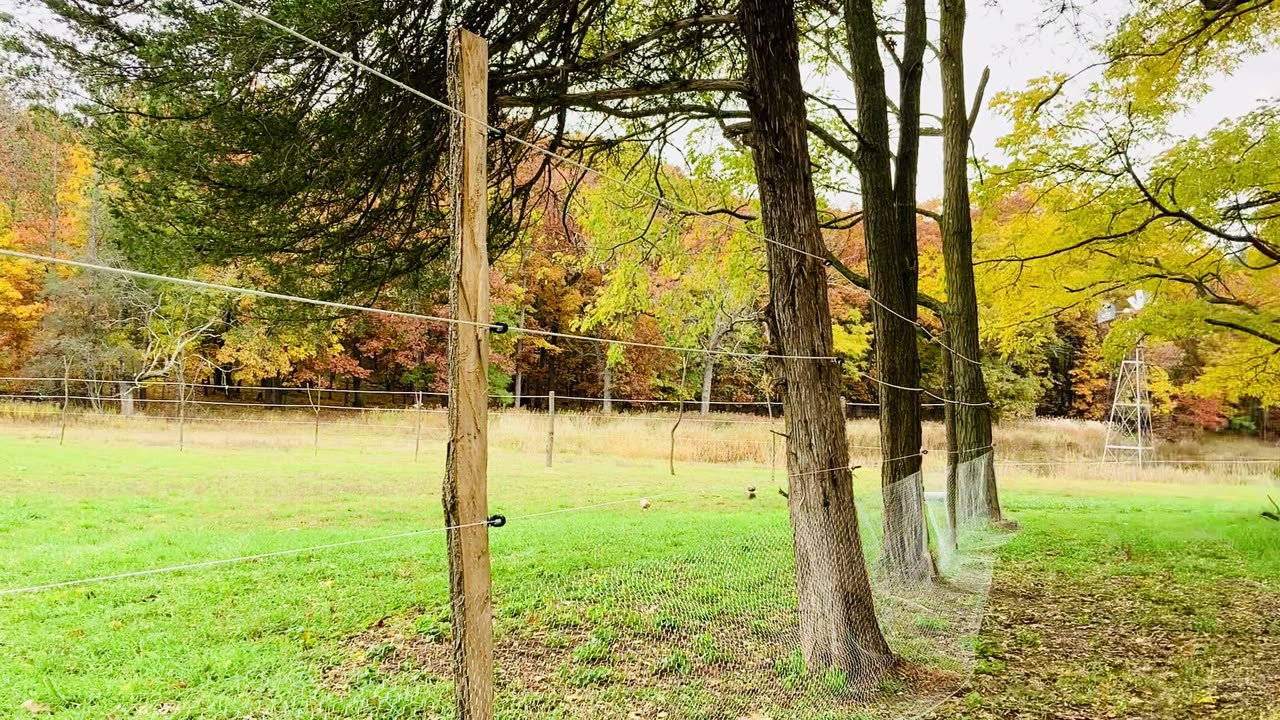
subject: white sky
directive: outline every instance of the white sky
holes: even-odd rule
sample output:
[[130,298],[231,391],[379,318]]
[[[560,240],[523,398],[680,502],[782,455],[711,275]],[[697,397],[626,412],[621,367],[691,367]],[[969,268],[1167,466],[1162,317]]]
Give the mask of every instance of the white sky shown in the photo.
[[[1089,45],[1105,35],[1124,10],[1132,6],[1133,0],[1095,0],[1075,28],[1065,21],[1041,27],[1045,7],[1055,4],[1049,0],[969,0],[966,40],[967,91],[971,98],[985,65],[991,68],[991,77],[985,93],[984,107],[972,137],[978,156],[996,159],[996,140],[1010,130],[1009,123],[986,107],[998,92],[1023,89],[1029,80],[1053,72],[1076,72],[1097,59]],[[1233,74],[1212,80],[1213,91],[1197,106],[1189,109],[1171,128],[1178,134],[1202,133],[1225,118],[1245,113],[1263,99],[1280,97],[1280,53],[1271,53],[1245,61]],[[922,201],[939,198],[942,190],[941,138],[925,136],[922,140],[917,197]],[[811,70],[805,86],[852,107],[853,89],[846,77],[821,77]],[[940,83],[936,63],[926,62],[922,103],[925,112],[940,114]],[[0,0],[0,12],[9,12],[41,25],[49,13],[42,7],[23,0]],[[844,207],[856,201],[853,191],[830,198]],[[857,177],[851,173],[843,180],[851,190],[856,190]],[[937,37],[936,21],[930,20],[930,37]],[[681,158],[672,156],[667,160],[681,165]]]
[[[1029,80],[1054,72],[1076,72],[1096,59],[1089,45],[1108,30],[1111,22],[1131,3],[1106,0],[1113,13],[1096,13],[1102,3],[1092,6],[1092,16],[1078,29],[1061,22],[1040,30],[1041,12],[1046,0],[970,0],[966,37],[966,71],[968,92],[971,98],[985,65],[992,69],[985,95],[984,108],[973,135],[976,152],[983,157],[994,157],[997,139],[1011,130],[1009,123],[986,107],[992,97],[1002,91],[1023,89]],[[1208,130],[1224,118],[1239,115],[1255,107],[1261,99],[1280,97],[1280,52],[1248,60],[1231,75],[1212,80],[1213,92],[1174,123],[1173,130],[1179,134],[1196,134]],[[941,138],[926,137],[922,139],[918,194],[921,201],[939,197],[942,191]],[[936,64],[926,65],[922,104],[925,112],[939,113],[941,90]],[[849,100],[853,95],[852,88],[844,78],[810,78],[811,82]],[[852,196],[838,198],[841,204],[848,204]],[[931,20],[930,35],[935,36],[937,28]]]

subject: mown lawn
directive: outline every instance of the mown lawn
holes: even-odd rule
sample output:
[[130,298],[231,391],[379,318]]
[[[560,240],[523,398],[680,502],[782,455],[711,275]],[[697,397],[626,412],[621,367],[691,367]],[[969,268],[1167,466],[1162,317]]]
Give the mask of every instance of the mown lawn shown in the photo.
[[[878,597],[886,626],[913,670],[853,700],[845,677],[807,673],[794,654],[792,569],[784,502],[769,484],[767,467],[681,464],[672,478],[663,462],[564,456],[548,471],[539,456],[495,452],[491,472],[492,509],[511,521],[493,534],[500,714],[504,717],[889,717],[919,713],[956,692],[935,716],[1012,717],[1259,717],[1280,683],[1276,591],[1280,575],[1280,524],[1258,518],[1266,491],[1254,487],[1092,484],[1052,478],[1008,478],[1004,502],[1023,530],[1011,538],[969,538],[1000,553],[985,619],[978,608],[982,562],[949,565],[965,572],[954,586],[918,592],[897,588]],[[0,716],[252,718],[432,717],[449,715],[447,596],[442,533],[427,533],[261,560],[0,597]],[[114,437],[79,438],[62,448],[42,434],[0,434],[0,590],[437,528],[442,457],[434,444],[413,464],[411,453],[356,448],[200,447],[183,452]],[[877,528],[874,478],[863,470],[864,531]]]

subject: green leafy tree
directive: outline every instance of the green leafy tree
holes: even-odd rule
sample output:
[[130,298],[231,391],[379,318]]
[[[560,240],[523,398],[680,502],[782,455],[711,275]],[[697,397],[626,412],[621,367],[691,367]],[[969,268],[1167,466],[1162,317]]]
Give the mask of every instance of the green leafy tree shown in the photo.
[[[761,351],[762,290],[766,282],[760,246],[754,237],[725,224],[703,218],[685,216],[654,205],[645,197],[620,192],[615,188],[599,186],[580,193],[584,211],[578,216],[590,244],[584,260],[602,271],[601,290],[585,309],[578,326],[582,329],[606,328],[617,338],[632,339],[638,318],[650,316],[661,330],[666,344],[707,349],[697,360],[701,365],[701,411],[709,413],[716,367],[726,359],[716,353],[727,349]],[[695,198],[716,197],[719,205],[728,205],[729,189],[724,187],[708,187],[712,182],[693,180],[649,157],[640,161],[654,166],[651,174],[665,176],[664,191],[690,204]],[[625,354],[620,347],[609,358],[614,365],[623,361]]]
[[1134,4],[1097,49],[1103,61],[1094,75],[1052,76],[1034,81],[1026,90],[997,98],[997,106],[1013,120],[1014,131],[1000,143],[1012,161],[997,170],[985,202],[987,233],[982,240],[988,287],[1019,285],[1037,292],[1001,295],[1014,308],[1005,312],[1027,318],[1051,317],[1073,307],[1093,308],[1104,298],[1142,288],[1157,298],[1142,314],[1118,324],[1108,345],[1121,355],[1140,337],[1180,341],[1214,332],[1234,352],[1216,353],[1196,387],[1202,393],[1249,385],[1266,394],[1277,381],[1265,357],[1280,345],[1280,318],[1272,310],[1280,282],[1280,215],[1279,172],[1273,160],[1280,147],[1280,111],[1272,99],[1242,108],[1204,135],[1176,137],[1172,124],[1181,109],[1206,97],[1210,78],[1254,55],[1273,50],[1280,39],[1280,11],[1270,2],[1159,2]]

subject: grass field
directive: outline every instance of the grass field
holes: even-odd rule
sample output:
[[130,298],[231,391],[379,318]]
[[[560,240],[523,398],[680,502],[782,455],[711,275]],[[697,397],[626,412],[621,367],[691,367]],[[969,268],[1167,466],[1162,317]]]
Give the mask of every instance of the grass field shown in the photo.
[[[848,700],[842,677],[806,675],[792,654],[794,634],[785,502],[771,487],[768,454],[734,462],[699,463],[689,442],[670,476],[660,430],[613,433],[608,455],[600,423],[566,424],[555,469],[543,468],[541,438],[506,418],[496,420],[490,506],[511,520],[493,534],[501,716],[505,717],[889,717],[919,714],[946,700],[932,717],[1268,717],[1280,704],[1280,524],[1259,518],[1274,479],[1261,471],[1217,479],[1211,468],[1147,470],[1136,479],[1012,465],[1002,473],[1005,508],[1023,527],[1014,536],[967,538],[997,553],[991,596],[977,585],[877,598],[896,650],[925,672],[891,678],[873,693]],[[0,717],[183,717],[449,717],[447,596],[442,533],[429,532],[272,558],[0,597]],[[15,420],[0,428],[0,589],[428,530],[440,527],[439,482],[443,460],[438,434],[424,437],[419,463],[413,462],[413,442],[372,421],[314,447],[306,424],[191,428],[184,453],[174,447],[172,425],[73,425],[64,447],[49,424]],[[877,524],[875,472],[863,470],[857,487],[872,552]],[[982,573],[980,554],[951,564],[969,581]],[[707,444],[744,435],[741,427],[706,428]]]

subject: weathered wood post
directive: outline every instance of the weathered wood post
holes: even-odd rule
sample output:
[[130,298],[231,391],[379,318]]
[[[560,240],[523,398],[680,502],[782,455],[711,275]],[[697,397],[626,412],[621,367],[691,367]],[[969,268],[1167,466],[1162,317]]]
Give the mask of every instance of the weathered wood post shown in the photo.
[[415,462],[418,462],[420,453],[421,429],[422,415],[424,399],[422,391],[415,392],[416,407],[415,418],[415,452],[414,456]]
[[680,393],[677,418],[671,430],[670,439],[669,466],[670,474],[675,476],[674,459],[676,447],[676,433],[682,421],[684,410],[684,398],[685,386],[687,379],[687,357],[682,357],[682,373],[680,387]]
[[455,690],[459,720],[491,720],[493,716],[492,594],[488,537],[487,457],[489,277],[487,239],[487,44],[485,40],[459,27],[451,31],[448,64],[450,104],[461,112],[451,123],[451,169],[453,188],[452,272],[450,294],[451,325],[449,335],[449,439],[443,499],[447,536],[453,630]]
[[777,442],[778,434],[775,430],[775,427],[771,393],[766,393],[766,405],[769,418],[769,432],[771,445],[770,450],[770,463],[771,467],[770,478],[771,484],[776,484],[777,448]]
[[545,466],[550,469],[553,465],[554,445],[555,407],[555,391],[548,391],[548,417],[547,430],[546,453]]
[[65,441],[65,436],[69,406],[69,360],[64,358],[63,398],[63,403],[61,415],[61,427],[59,445],[62,446]]
[[313,457],[318,457],[320,422],[320,406],[322,398],[322,391],[317,389],[314,400],[312,394],[312,388],[308,386],[307,391],[308,403],[312,406],[314,418],[313,435]]
[[186,396],[185,371],[185,355],[183,355],[179,361],[178,370],[178,408],[179,452],[184,451],[185,439],[185,418]]

